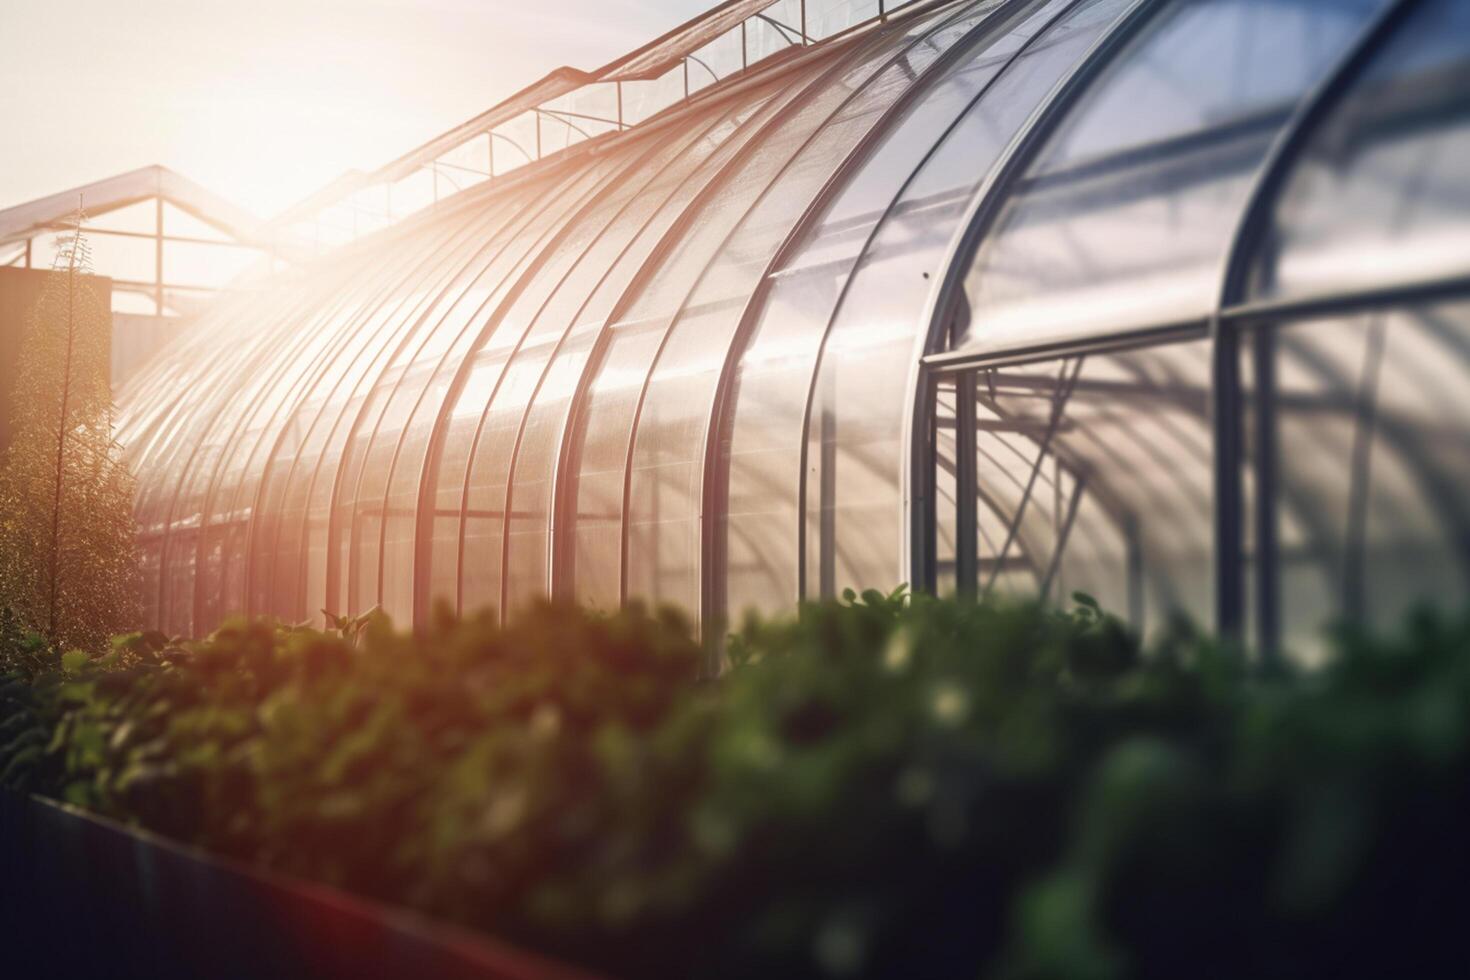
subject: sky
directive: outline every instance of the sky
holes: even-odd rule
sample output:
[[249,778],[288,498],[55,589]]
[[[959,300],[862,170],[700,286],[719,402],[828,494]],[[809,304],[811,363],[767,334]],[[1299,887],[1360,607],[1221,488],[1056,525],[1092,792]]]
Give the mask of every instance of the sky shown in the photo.
[[560,65],[593,69],[713,6],[717,0],[0,0],[0,209],[141,166],[159,163],[186,175],[261,217],[271,217],[350,169],[371,170],[489,107]]

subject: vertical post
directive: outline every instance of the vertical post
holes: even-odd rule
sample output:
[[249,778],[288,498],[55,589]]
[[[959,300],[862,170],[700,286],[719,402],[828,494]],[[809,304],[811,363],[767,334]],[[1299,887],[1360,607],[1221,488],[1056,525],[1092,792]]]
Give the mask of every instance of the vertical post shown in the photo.
[[164,312],[163,286],[164,250],[164,204],[162,195],[155,197],[155,295],[156,315],[162,317]]
[[878,0],[878,18],[880,22],[886,21],[886,8],[884,0]]
[[1216,317],[1213,328],[1211,415],[1216,458],[1214,472],[1214,516],[1216,607],[1216,629],[1226,639],[1240,641],[1245,610],[1243,559],[1243,540],[1242,431],[1238,337],[1233,326]]
[[535,137],[536,159],[539,160],[542,158],[542,117],[540,110],[538,109],[533,111],[533,115],[535,122]]
[[626,128],[624,122],[623,93],[621,79],[615,82],[617,121],[618,130],[621,131]]
[[956,589],[960,595],[973,596],[977,593],[978,577],[977,453],[976,371],[967,371],[957,377],[954,440],[955,445],[956,553]]
[[800,30],[803,46],[808,45],[807,15],[806,0],[800,0]]
[[689,74],[688,57],[681,59],[683,78],[683,95],[686,101],[689,97],[690,93],[689,86]]
[[742,20],[740,25],[741,35],[742,70],[746,69],[748,65],[747,21]]
[[33,267],[32,262],[32,247],[33,239],[28,238],[25,243],[25,266],[28,270]]
[[1275,502],[1277,497],[1278,434],[1276,425],[1277,407],[1277,340],[1274,325],[1256,326],[1252,336],[1253,437],[1255,489],[1254,514],[1254,556],[1257,643],[1263,657],[1270,664],[1278,656],[1280,642],[1279,585],[1279,532]]
[[837,451],[836,444],[836,419],[828,398],[821,411],[819,428],[821,469],[819,483],[819,521],[820,533],[819,556],[819,599],[830,599],[836,595],[835,580],[835,502]]

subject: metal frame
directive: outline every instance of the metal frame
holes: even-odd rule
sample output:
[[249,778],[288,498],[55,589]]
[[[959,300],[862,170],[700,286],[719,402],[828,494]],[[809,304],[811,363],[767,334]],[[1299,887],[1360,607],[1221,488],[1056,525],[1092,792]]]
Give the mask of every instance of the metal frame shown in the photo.
[[[989,171],[979,189],[942,266],[943,272],[922,322],[929,324],[923,350],[926,356],[939,351],[961,297],[963,280],[980,246],[1034,157],[1087,87],[1112,62],[1115,55],[1134,40],[1154,15],[1166,6],[1167,0],[1138,0],[1102,33],[1039,103]],[[927,540],[926,527],[933,522],[932,461],[921,449],[925,443],[919,433],[929,409],[922,400],[928,389],[922,361],[911,377],[907,442],[903,456],[911,462],[905,474],[909,576],[916,587],[933,590],[936,574],[933,554],[913,546]]]
[[[576,521],[576,501],[571,492],[574,479],[572,454],[585,421],[588,390],[597,365],[605,355],[610,341],[610,326],[622,320],[675,247],[682,242],[704,208],[725,186],[732,175],[785,119],[782,111],[841,71],[855,54],[852,50],[828,55],[833,60],[795,90],[785,95],[783,102],[757,123],[757,128],[685,206],[683,212],[665,231],[613,307],[592,348],[573,393],[555,468],[552,521],[552,562],[554,594],[565,594],[573,582],[568,573],[573,565],[572,553]],[[627,601],[627,506],[629,491],[629,466],[636,436],[637,408],[627,438],[620,523],[619,603]],[[637,402],[640,406],[647,381],[647,374]]]
[[[167,587],[167,573],[170,547],[174,534],[178,504],[203,447],[203,434],[213,431],[230,404],[230,399],[217,396],[215,405],[202,426],[194,428],[195,437],[187,446],[188,454],[178,471],[178,478],[172,489],[168,506],[164,512],[163,529],[160,535],[160,574],[158,608],[161,621],[166,621],[172,604]],[[263,346],[256,350],[248,364],[240,366],[246,369],[268,363],[273,356],[278,366],[271,376],[277,378],[286,366],[279,358],[279,351],[272,352]],[[190,600],[191,611],[197,604],[198,568],[196,546],[196,565]],[[231,351],[226,347],[221,347],[218,357],[221,362],[229,362]],[[208,516],[201,510],[200,527],[196,533],[202,534]],[[310,331],[300,331],[301,343],[305,343]],[[235,432],[245,420],[241,419],[236,421]],[[167,457],[170,461],[178,457],[177,451]],[[216,466],[224,459],[223,451]],[[382,265],[386,266],[388,262],[386,256]],[[180,393],[180,404],[184,396]]]
[[[1216,628],[1225,638],[1242,639],[1247,609],[1244,543],[1245,509],[1243,475],[1245,460],[1239,330],[1221,315],[1246,297],[1251,262],[1255,261],[1279,195],[1303,146],[1370,60],[1381,43],[1414,8],[1419,0],[1390,0],[1300,102],[1260,166],[1226,253],[1217,306],[1212,322],[1214,389],[1212,393],[1216,452],[1215,497]],[[1255,346],[1255,372],[1269,384],[1257,401],[1256,437],[1263,440],[1255,462],[1258,491],[1255,509],[1257,586],[1258,644],[1266,657],[1274,656],[1279,645],[1278,560],[1275,508],[1276,498],[1274,392],[1274,343]]]
[[[1244,463],[1239,327],[1257,327],[1254,362],[1258,392],[1254,436],[1260,451],[1255,462],[1258,643],[1269,657],[1277,649],[1280,625],[1277,591],[1278,544],[1274,516],[1279,489],[1275,473],[1274,342],[1262,320],[1283,314],[1348,309],[1401,299],[1408,293],[1430,296],[1452,295],[1469,284],[1464,276],[1401,289],[1369,291],[1359,296],[1260,304],[1244,303],[1248,274],[1280,192],[1302,146],[1396,26],[1416,5],[1417,0],[1393,0],[1358,32],[1351,46],[1297,104],[1258,170],[1239,223],[1229,240],[1217,307],[1206,324],[1212,338],[1212,425],[1214,434],[1216,627],[1227,637],[1238,637],[1245,618],[1242,475]],[[1179,340],[1202,329],[1198,320],[1169,323],[1088,340],[1003,349],[992,354],[945,354],[936,349],[951,319],[961,283],[980,245],[1031,157],[1069,105],[1068,94],[1086,85],[1123,45],[1130,43],[1159,2],[1143,0],[1091,50],[1018,138],[1006,168],[995,173],[994,185],[982,190],[975,213],[950,263],[938,297],[922,374],[970,371],[980,364],[1019,363]],[[910,536],[919,543],[932,533],[933,516],[917,506],[911,508]],[[910,454],[914,485],[918,487],[933,469],[931,449]],[[933,552],[919,548],[925,565],[915,568],[915,578],[933,586]],[[926,424],[928,396],[915,402],[916,427]],[[918,391],[926,394],[933,386],[920,380]],[[913,446],[925,445],[915,432]]]
[[[479,443],[480,432],[486,413],[482,412],[481,419],[471,446],[466,468],[465,479],[461,494],[461,514],[458,533],[459,537],[456,565],[461,571],[457,581],[456,600],[456,610],[463,610],[463,576],[465,540],[465,517],[467,512],[470,476],[472,472],[475,450]],[[608,325],[617,321],[626,310],[625,303],[630,302],[632,297],[637,295],[635,288],[647,283],[640,275],[647,269],[651,277],[653,269],[651,259],[646,261],[639,275],[625,289],[623,296],[614,307],[602,329],[601,334],[589,353],[588,364],[593,363],[598,355],[603,338],[607,333]],[[498,392],[501,379],[499,377],[487,403],[487,407],[494,402],[495,396]],[[667,239],[667,235],[673,231],[672,227],[653,252],[657,254]],[[571,411],[574,415],[580,404],[580,400],[574,402]],[[711,184],[717,183],[723,175],[723,171],[712,179]],[[685,214],[687,214],[697,206],[692,202]],[[503,580],[500,595],[504,596]],[[500,612],[503,617],[506,612],[502,607]],[[578,389],[578,396],[586,393]]]
[[[500,609],[506,614],[510,612],[509,578],[511,533],[510,528],[516,475],[525,428],[544,382],[581,314],[603,283],[670,199],[666,198],[633,233],[585,294],[575,314],[557,339],[523,408],[511,449],[510,463],[506,471],[506,485],[503,509],[504,528],[500,558]],[[713,113],[708,124],[644,184],[650,186],[684,158],[710,132],[730,117],[729,110]],[[548,595],[552,594],[552,560],[555,550],[550,544],[553,506],[547,505],[548,529],[547,579],[545,583]],[[593,240],[597,241],[632,204],[631,198],[620,206]],[[579,266],[574,262],[538,311],[533,323],[539,318],[552,297]],[[686,185],[700,171],[697,165],[670,190],[670,196]],[[554,480],[555,469],[553,465],[552,474]]]
[[[407,297],[393,297],[415,278],[450,260],[479,223],[472,216],[456,215],[462,221],[434,247],[417,252],[407,265],[412,271],[379,284],[338,329],[338,349],[360,337],[369,324],[379,320],[372,333],[333,382],[310,419],[300,418],[302,438],[309,441],[320,425],[327,425],[324,446],[330,446],[351,398],[351,392],[328,422],[327,413],[342,385],[347,384],[353,367],[367,357],[364,375],[352,383],[351,391],[358,390],[376,358],[385,354],[385,348],[374,345],[374,339],[393,328],[393,315],[379,316],[391,302],[401,307]],[[305,593],[305,570],[309,549],[305,543],[310,530],[311,506],[323,459],[309,463],[294,454],[282,475],[282,497],[286,499],[298,478],[306,481],[300,525],[304,534],[298,573]],[[255,556],[260,540],[260,523],[252,518],[245,554],[247,588],[253,597],[255,578]],[[275,467],[275,448],[265,462],[256,490],[255,509],[261,505]],[[281,540],[290,512],[284,511],[275,523],[272,552],[280,562]],[[298,418],[316,384],[302,388],[302,393],[293,401],[285,418]],[[324,599],[327,608],[335,610],[340,583],[329,574]],[[319,361],[318,377],[341,363],[329,355]],[[412,241],[408,233],[397,239],[400,244]],[[277,442],[285,436],[284,427],[277,435]],[[310,466],[309,475],[297,477]]]
[[[971,5],[961,0],[952,4],[953,10],[880,63],[818,122],[767,182],[726,233],[710,259],[711,265],[744,226],[748,217],[782,180],[792,167],[841,112],[867,91],[870,84],[887,70],[902,61],[913,50],[943,29],[961,19],[970,11]],[[631,547],[629,518],[634,460],[643,408],[649,387],[661,361],[667,343],[680,322],[690,300],[710,270],[709,263],[689,285],[678,308],[670,318],[644,379],[633,414],[624,467],[621,542],[622,556],[621,591],[623,602],[627,601],[630,551]],[[703,564],[705,554],[703,525],[707,524],[704,509],[707,467],[700,472],[701,493],[695,509],[695,519],[700,525],[700,552],[696,557],[700,582],[696,594],[697,607],[693,612],[697,623],[704,624],[712,611],[704,604],[707,598],[706,581],[713,576],[713,569]],[[705,422],[704,443],[697,457],[706,467],[713,442],[710,438],[711,428],[715,423],[717,405],[712,403]],[[860,60],[862,55],[892,35],[875,33],[870,39],[870,43],[850,53],[850,60],[833,66],[834,71],[849,68]],[[731,345],[726,349],[727,358],[716,378],[716,396],[731,352],[740,343],[738,332],[743,325],[744,313],[736,323]],[[893,117],[885,115],[869,130],[870,134],[882,125],[882,121]],[[925,8],[925,12],[942,9],[943,5]],[[850,154],[862,146],[861,141]],[[812,212],[810,203],[805,214]],[[817,197],[824,191],[819,188]]]
[[[609,172],[596,187],[591,188],[574,210],[563,217],[545,245],[533,247],[533,257],[484,324],[481,333],[455,375],[434,424],[427,447],[435,447],[433,469],[423,469],[415,509],[412,585],[416,623],[421,594],[427,599],[428,574],[431,562],[433,498],[439,477],[438,455],[442,453],[449,418],[471,371],[473,356],[499,327],[502,320],[578,222],[599,211],[602,193],[626,180],[637,178],[642,165],[676,137],[654,138],[620,168]],[[468,504],[475,457],[485,425],[513,361],[517,359],[543,307],[538,307],[513,345],[481,411],[468,451],[461,487],[456,568],[460,570],[456,592],[456,609],[461,610],[466,518],[470,515]],[[502,535],[509,532],[509,504],[501,510]],[[553,288],[543,306],[578,265],[574,262]],[[502,573],[501,606],[504,610],[504,540],[502,536],[501,560]],[[382,560],[383,546],[380,542],[379,597],[381,602]],[[592,238],[594,242],[605,231],[605,227]],[[437,433],[441,424],[446,426],[444,434]]]
[[[828,340],[851,287],[850,277],[839,292],[820,340],[805,399],[801,427],[803,432],[797,467],[797,532],[798,549],[797,602],[808,597],[808,534],[807,479],[812,413]],[[1031,47],[1084,0],[1074,0],[1058,11],[1029,39],[1017,49],[936,138],[909,175],[903,181],[869,232],[859,251],[860,256],[866,254],[914,181],[969,112],[987,96],[994,86]],[[929,544],[932,538],[933,521],[919,529],[920,541]],[[922,392],[928,392],[928,382],[915,380]],[[924,587],[918,578],[909,578],[916,586]],[[820,594],[827,595],[831,590],[823,587]],[[932,450],[932,439],[926,441]]]
[[[725,560],[728,553],[723,517],[728,493],[729,468],[719,450],[733,423],[732,396],[736,370],[770,294],[773,274],[804,246],[833,200],[888,136],[890,126],[931,89],[924,80],[941,77],[941,73],[970,54],[978,38],[1012,28],[1012,18],[1023,15],[1034,0],[1011,0],[1000,5],[963,37],[952,44],[885,110],[831,174],[766,265],[755,288],[746,303],[717,380],[705,441],[700,518],[702,555],[701,602],[708,615],[718,622],[728,615]],[[798,531],[798,569],[805,569],[805,535]],[[808,427],[811,400],[809,393],[802,421],[803,434]],[[813,359],[813,376],[818,369],[825,329]],[[804,482],[806,467],[799,465],[798,484]],[[892,200],[874,228],[894,207]],[[894,202],[908,184],[907,178],[893,198]],[[803,496],[798,489],[798,515]],[[806,521],[799,516],[798,522],[803,528]]]
[[[249,452],[247,468],[265,443],[270,443],[270,453],[262,463],[260,478],[252,495],[251,518],[245,531],[242,551],[244,600],[246,610],[252,610],[255,580],[252,563],[259,534],[259,522],[255,520],[269,484],[276,452],[290,428],[286,423],[296,418],[307,398],[318,389],[321,380],[332,367],[340,365],[340,354],[362,335],[362,330],[404,284],[434,261],[437,256],[451,254],[467,237],[472,224],[468,221],[434,250],[427,251],[418,263],[409,263],[410,272],[375,284],[369,279],[366,290],[344,290],[337,303],[329,305],[325,316],[317,318],[317,323],[330,324],[343,311],[349,312],[317,357],[315,368],[305,372],[288,395],[275,406]],[[212,509],[230,453],[260,406],[253,406],[239,418],[217,460],[202,502],[197,550],[194,604],[196,623],[203,610],[203,597],[198,580]],[[279,369],[271,373],[266,383],[267,390],[279,383],[292,359],[277,355]],[[297,352],[306,350],[313,331],[303,330],[292,348]],[[329,402],[325,402],[303,430],[310,435]],[[384,271],[395,268],[392,251],[375,267]],[[371,351],[371,337],[348,363],[353,364]],[[331,386],[327,395],[335,395],[347,371]],[[374,331],[373,337],[390,328],[388,317]],[[286,486],[295,470],[295,459],[286,474]],[[235,489],[236,501],[244,490],[244,482]],[[278,426],[274,439],[269,435],[272,425]],[[354,308],[353,300],[361,298],[362,302]],[[275,540],[279,542],[279,523]]]
[[[554,195],[585,176],[585,172],[569,178],[566,182],[551,181],[537,193],[528,197],[521,207],[515,209],[511,221],[494,230],[487,244],[495,246],[495,255],[489,261],[495,262],[513,242],[514,238],[556,207]],[[343,529],[339,516],[344,482],[347,477],[344,467],[339,464],[336,469],[329,498],[328,535],[328,600],[334,600],[333,589],[341,593],[341,545]],[[357,543],[358,498],[354,493],[351,514],[347,527],[347,565],[348,577],[344,610],[353,611],[356,603],[355,595],[360,566]],[[550,232],[549,228],[539,233],[537,240],[516,260],[513,266],[500,281],[505,282],[516,276],[516,270],[527,258],[539,255],[538,247],[542,239]],[[350,446],[364,421],[367,402],[366,396],[349,428],[344,447]],[[589,181],[579,200],[584,200],[595,193],[612,174],[605,174]],[[364,445],[361,462],[354,480],[355,485],[360,485],[372,439],[372,433]],[[384,370],[396,362],[416,328],[407,331],[400,345],[384,366]],[[502,303],[487,322],[497,324],[505,308]],[[446,294],[463,270],[446,281],[440,297]],[[505,237],[506,229],[518,225],[517,235]],[[309,499],[303,527],[309,530]],[[381,596],[380,581],[374,595]],[[461,366],[466,369],[470,363],[468,357]],[[425,308],[425,314],[433,308],[432,304]],[[386,523],[387,515],[385,511],[381,517]],[[303,562],[308,551],[303,548]],[[380,563],[376,571],[382,572]],[[335,564],[336,576],[332,575]]]
[[[678,287],[649,333],[652,353],[640,358],[634,399],[617,416],[623,452],[618,516],[618,600],[629,596],[634,465],[647,447],[644,415],[674,332],[687,328],[687,315],[711,269],[747,237],[753,217],[833,123],[890,68],[975,8],[967,0],[911,4],[902,13],[927,19],[911,38],[863,29],[869,21],[845,31],[855,40],[700,94],[699,107],[638,127],[645,142],[607,144],[559,157],[565,168],[492,179],[488,194],[457,194],[440,212],[375,238],[366,260],[333,273],[342,289],[313,288],[270,308],[266,328],[276,343],[258,343],[242,357],[228,345],[197,348],[206,381],[250,375],[244,384],[283,397],[273,403],[238,407],[239,386],[207,393],[193,412],[183,393],[156,395],[143,410],[145,461],[174,477],[150,492],[160,613],[182,612],[191,597],[194,626],[206,619],[211,544],[223,533],[227,542],[219,589],[242,560],[247,609],[256,602],[262,548],[274,540],[271,562],[299,561],[295,601],[316,591],[306,577],[314,501],[326,485],[323,467],[332,467],[325,526],[327,606],[348,586],[348,610],[362,592],[358,576],[369,573],[369,538],[357,532],[361,518],[381,516],[372,592],[381,603],[385,595],[389,508],[397,479],[412,477],[407,443],[413,421],[432,415],[414,488],[411,591],[415,621],[427,620],[434,519],[449,423],[470,376],[470,362],[531,287],[546,287],[514,341],[477,420],[460,486],[456,580],[462,607],[467,523],[476,460],[492,409],[504,409],[509,459],[495,472],[504,474],[498,561],[502,615],[511,595],[512,513],[528,425],[584,307],[606,299],[607,319],[576,341],[585,356],[556,429],[548,433],[547,587],[553,595],[566,595],[573,567],[579,435],[588,421],[591,384],[610,351],[612,338],[709,208],[718,201],[796,112],[810,111],[811,130],[796,136],[786,158],[770,161],[767,181],[708,238],[711,254],[680,264]],[[959,487],[975,484],[983,393],[973,391],[981,369],[1076,357],[1045,426],[1030,475],[1016,469],[1021,503],[994,559],[980,560],[978,500],[967,491],[957,500],[955,573],[962,592],[991,587],[1009,563],[1017,529],[1041,479],[1049,439],[1062,422],[1065,391],[1077,386],[1083,357],[1210,337],[1209,446],[1213,453],[1212,558],[1216,625],[1227,638],[1241,639],[1248,611],[1255,611],[1257,646],[1273,656],[1281,638],[1280,562],[1276,515],[1283,499],[1292,500],[1277,471],[1277,407],[1298,404],[1275,389],[1279,322],[1470,295],[1470,274],[1287,300],[1251,300],[1250,276],[1269,244],[1275,209],[1307,146],[1393,34],[1424,3],[1388,0],[1298,100],[1258,167],[1228,240],[1213,309],[1200,317],[1138,325],[1103,336],[961,353],[944,349],[963,295],[963,280],[1027,173],[1098,76],[1108,70],[1166,8],[1166,0],[1131,0],[1031,107],[965,205],[923,312],[922,351],[908,378],[902,443],[903,566],[917,587],[934,588],[936,434],[941,426],[954,426]],[[718,321],[730,344],[716,352],[701,441],[689,460],[700,472],[691,511],[698,528],[696,609],[708,640],[727,611],[729,461],[721,455],[735,418],[735,386],[741,361],[771,299],[777,273],[800,252],[832,203],[934,81],[983,40],[1046,11],[1044,23],[1004,58],[911,169],[893,179],[898,189],[864,211],[876,215],[852,258],[861,264],[905,194],[974,105],[1084,0],[1057,0],[1056,10],[1011,0],[990,11],[927,64],[836,160],[786,229],[759,239],[772,247],[748,295],[736,295]],[[796,478],[798,599],[810,593],[809,458],[829,346],[854,276],[801,336],[815,340],[801,414]],[[640,192],[649,188],[697,146],[703,134],[748,105],[737,100],[778,78],[796,80],[741,122],[728,138],[740,142],[693,165],[637,225],[621,223]],[[1051,476],[1056,551],[1035,567],[1045,593],[1056,587],[1083,493],[1107,494],[1072,468],[1069,500],[1061,476]],[[425,371],[407,369],[481,278],[494,285]],[[163,197],[155,197],[155,235],[99,230],[129,238],[156,238],[153,283],[123,283],[151,290],[160,309],[165,288]],[[501,404],[507,373],[524,362],[530,332],[541,326],[525,404]],[[618,230],[606,268],[591,269],[582,256],[561,250],[574,234],[591,247]],[[861,64],[868,72],[830,106],[810,102],[832,81]],[[1360,409],[1354,472],[1368,466],[1368,439],[1378,422],[1371,407]],[[292,437],[324,438],[326,451],[314,460],[283,455]],[[283,501],[304,492],[293,520],[284,507],[274,525],[259,512],[278,493]],[[941,382],[955,387],[954,419],[938,419],[935,396]],[[559,298],[580,311],[566,324],[551,323],[547,309]],[[614,145],[620,155],[603,169],[573,169]],[[198,527],[182,525],[185,500],[200,499]],[[396,433],[385,421],[396,407],[407,406],[406,425]],[[192,591],[170,587],[192,557]],[[602,194],[612,187],[635,192],[617,205],[604,205]],[[533,105],[539,142],[542,116],[584,117]],[[627,129],[622,119],[622,79],[614,79],[619,119],[597,122]],[[614,269],[631,273],[619,290],[603,290]],[[381,494],[374,488],[380,470],[369,461],[388,452]],[[1360,519],[1365,499],[1356,483],[1349,508]],[[1126,562],[1141,577],[1141,558],[1135,541]],[[427,275],[426,292],[406,295],[404,287]],[[279,554],[298,524],[297,554]],[[1248,556],[1244,534],[1252,513],[1255,545]],[[1252,595],[1246,593],[1247,562],[1257,567]],[[439,380],[449,380],[437,405],[428,401]],[[1207,441],[1201,436],[1188,447],[1196,462]],[[291,356],[319,347],[305,368]],[[567,293],[579,273],[598,275]],[[1252,393],[1248,396],[1242,370],[1252,365]],[[243,454],[244,476],[226,479]],[[1255,479],[1254,500],[1246,501],[1247,473]],[[408,263],[394,248],[412,240]],[[229,547],[232,535],[244,540],[238,557]],[[897,21],[880,2],[879,22]],[[1345,593],[1360,579],[1349,566]],[[653,171],[644,168],[661,154],[671,154]],[[303,331],[283,332],[306,314]],[[343,372],[320,392],[331,370]],[[501,196],[507,185],[526,195]]]
[[[480,251],[425,312],[425,316],[450,295],[455,283],[469,276],[433,325],[422,331],[423,319],[412,330],[419,335],[417,349],[421,350],[462,296],[508,252],[518,235],[550,210],[554,193],[564,189],[564,185],[552,184],[541,195],[534,195],[503,224],[492,231]],[[378,439],[382,420],[408,377],[406,369],[397,378],[379,407],[363,450],[363,462],[354,481],[351,510],[352,516],[348,523],[348,611],[353,608],[352,596],[361,573],[357,531],[360,518],[374,509],[363,505],[375,497],[363,497],[363,484],[367,472],[366,461]],[[376,509],[381,521],[378,536],[378,558],[374,572],[376,577],[375,600],[380,605],[383,599],[384,557],[392,479],[409,424],[423,396],[433,384],[454,345],[452,341],[428,376],[393,447],[385,474],[382,502]],[[547,232],[543,231],[536,242],[520,255],[497,281],[497,288],[530,272],[522,273],[520,268],[528,261],[536,268],[542,242]],[[464,365],[499,323],[503,303],[481,327]],[[487,299],[470,314],[460,332],[461,337],[478,322],[491,298]],[[347,437],[350,444],[365,419],[368,407],[366,399]],[[583,200],[594,196],[603,185],[595,183],[583,193]],[[333,508],[335,512],[341,489],[340,485],[333,490]],[[520,231],[511,236],[505,233],[520,221]],[[476,272],[470,273],[469,269],[482,259]],[[397,360],[396,354],[394,360],[384,367],[386,373]],[[519,294],[514,284],[510,291]]]

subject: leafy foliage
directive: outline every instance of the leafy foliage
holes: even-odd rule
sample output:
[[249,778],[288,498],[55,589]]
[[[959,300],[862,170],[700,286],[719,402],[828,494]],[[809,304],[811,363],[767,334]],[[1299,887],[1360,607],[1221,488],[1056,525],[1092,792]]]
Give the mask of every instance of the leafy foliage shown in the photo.
[[1335,976],[1429,968],[1458,947],[1470,797],[1470,620],[1419,615],[1399,639],[1340,632],[1334,663],[1316,674],[1260,673],[1238,654],[1182,628],[1150,651],[1083,595],[1075,612],[870,592],[776,620],[751,620],[728,643],[729,670],[716,682],[700,679],[701,651],[678,616],[635,608],[609,617],[547,605],[502,629],[488,619],[440,620],[421,636],[399,634],[376,612],[317,631],[236,621],[199,643],[144,632],[118,637],[105,655],[43,658],[21,632],[0,632],[0,783],[47,793],[240,857],[423,909],[615,973],[632,976],[862,975],[1111,978],[1169,976]]
[[0,604],[27,629],[44,635],[53,647],[97,649],[109,635],[135,621],[137,564],[132,506],[134,486],[112,433],[112,406],[107,367],[111,316],[91,270],[79,212],[73,230],[62,239],[55,266],[27,323],[13,397],[14,436],[0,468]]

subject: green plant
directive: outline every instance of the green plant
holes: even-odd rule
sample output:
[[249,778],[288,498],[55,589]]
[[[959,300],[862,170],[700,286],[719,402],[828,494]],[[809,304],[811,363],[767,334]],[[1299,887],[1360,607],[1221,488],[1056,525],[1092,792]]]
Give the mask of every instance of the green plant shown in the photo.
[[13,395],[14,436],[0,467],[0,604],[28,630],[40,634],[55,648],[99,648],[108,636],[135,621],[137,567],[132,482],[112,433],[112,404],[108,376],[111,317],[91,270],[80,210],[71,229],[60,241],[56,264],[27,323]]
[[899,590],[804,606],[796,616],[748,621],[727,643],[729,668],[716,682],[701,678],[702,651],[679,616],[635,607],[610,616],[545,605],[502,628],[485,616],[457,622],[443,613],[420,635],[399,634],[379,613],[333,622],[329,631],[235,621],[203,641],[179,643],[155,633],[120,636],[105,655],[69,654],[0,676],[0,783],[55,795],[209,848],[425,910],[617,974],[633,976],[863,975],[1115,978],[1191,975],[1341,976],[1356,965],[1425,965],[1457,938],[1467,860],[1462,829],[1470,805],[1470,620],[1420,615],[1398,639],[1340,632],[1334,664],[1320,673],[1260,672],[1236,652],[1180,626],[1149,650],[1085,595],[1066,613],[1033,604],[940,600]]

